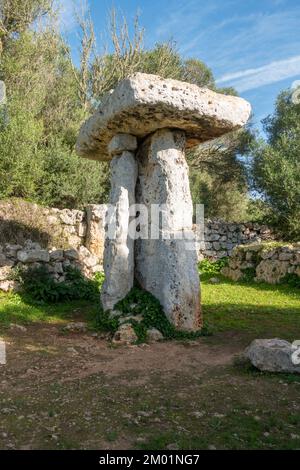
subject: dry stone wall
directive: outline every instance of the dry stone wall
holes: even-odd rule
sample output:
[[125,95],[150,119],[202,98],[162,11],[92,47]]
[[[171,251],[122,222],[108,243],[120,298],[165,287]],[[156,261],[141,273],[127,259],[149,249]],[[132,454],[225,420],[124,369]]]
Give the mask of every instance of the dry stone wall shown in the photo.
[[18,199],[9,201],[0,201],[0,244],[4,245],[7,243],[23,246],[28,239],[38,243],[44,248],[56,246],[58,248],[66,248],[71,247],[77,249],[84,244],[87,230],[86,211],[50,208],[44,207]]
[[[38,265],[43,264],[48,266],[50,271],[58,282],[64,281],[65,271],[68,266],[79,267],[90,278],[94,273],[103,269],[103,257],[105,241],[105,221],[107,205],[89,205],[83,210],[76,210],[47,208],[21,201],[7,201],[0,204],[0,289],[9,290],[13,284],[10,280],[12,269],[18,266]],[[204,233],[204,239],[199,246],[198,256],[199,260],[206,258],[217,259],[231,255],[234,248],[238,245],[263,242],[267,240],[271,240],[275,237],[267,226],[250,223],[238,224],[206,219]]]
[[235,248],[229,261],[229,266],[222,269],[222,274],[232,280],[237,281],[241,280],[246,277],[252,277],[257,281],[272,284],[278,284],[288,275],[292,275],[300,277],[300,243],[289,244],[285,244],[277,242],[271,242],[269,243],[253,244],[246,246],[240,246]]
[[58,249],[44,249],[37,243],[29,240],[25,242],[24,246],[7,244],[0,246],[0,291],[8,292],[17,288],[17,283],[12,279],[14,270],[17,268],[31,267],[36,268],[45,266],[54,279],[58,282],[63,282],[66,278],[66,272],[70,267],[79,269],[85,276],[91,278],[96,273],[102,271],[102,265],[99,261],[99,258],[92,254],[86,247],[82,246],[77,250],[72,248],[64,250]]
[[234,248],[239,245],[249,244],[254,242],[259,243],[270,240],[274,240],[275,236],[271,229],[265,225],[260,225],[256,223],[249,222],[245,223],[230,223],[219,220],[215,220],[205,219],[204,235],[204,239],[199,245],[199,261],[206,258],[216,260],[221,258],[230,256]]
[[103,254],[105,233],[104,229],[105,219],[105,206],[99,206],[89,205],[85,211],[64,209],[47,208],[21,201],[4,202],[0,203],[0,291],[8,291],[14,289],[17,285],[11,280],[14,268],[45,266],[57,282],[65,281],[66,270],[70,267],[78,268],[86,277],[93,277],[94,274],[103,270]]

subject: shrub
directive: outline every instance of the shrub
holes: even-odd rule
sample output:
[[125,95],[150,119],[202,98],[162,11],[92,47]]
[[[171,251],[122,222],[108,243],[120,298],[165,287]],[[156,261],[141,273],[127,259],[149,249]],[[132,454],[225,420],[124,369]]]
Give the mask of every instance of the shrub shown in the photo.
[[288,273],[281,279],[281,283],[284,284],[286,284],[292,287],[300,288],[300,278],[297,274],[293,273]]
[[254,267],[250,267],[242,269],[243,275],[242,281],[247,282],[252,282],[256,276],[256,268]]
[[[130,321],[138,337],[138,342],[144,342],[147,338],[147,330],[153,328],[158,329],[163,335],[165,339],[176,339],[180,340],[189,339],[194,339],[200,336],[207,335],[208,331],[205,327],[201,331],[193,332],[189,332],[177,331],[167,318],[164,313],[159,301],[151,294],[138,287],[134,287],[126,297],[116,305],[115,310],[120,311],[122,317],[130,316],[133,317]],[[101,310],[98,317],[97,325],[99,329],[115,332],[119,325],[118,319],[116,318],[111,319],[108,312],[104,312]],[[139,322],[133,318],[142,314],[143,320]]]
[[99,277],[92,280],[85,278],[79,270],[72,268],[68,268],[66,271],[66,278],[64,282],[57,282],[51,275],[46,267],[42,266],[37,268],[22,269],[17,271],[15,277],[21,284],[23,293],[27,295],[32,299],[39,302],[50,303],[63,302],[73,300],[98,300],[99,296],[99,287],[101,283],[100,275]]
[[201,274],[216,275],[220,273],[222,269],[223,268],[228,266],[228,257],[224,257],[216,261],[212,261],[207,259],[205,259],[199,263],[199,270]]

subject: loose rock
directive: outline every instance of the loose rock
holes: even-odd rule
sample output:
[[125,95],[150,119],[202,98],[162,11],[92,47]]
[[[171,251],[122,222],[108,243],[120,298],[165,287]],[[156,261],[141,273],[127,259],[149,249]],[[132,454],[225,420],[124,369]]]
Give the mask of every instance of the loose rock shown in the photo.
[[287,341],[279,339],[257,339],[252,342],[245,352],[245,357],[250,360],[253,365],[261,371],[274,372],[300,373],[300,365],[293,364],[292,357],[296,350],[292,348],[292,344]]
[[147,337],[149,342],[157,342],[163,340],[164,338],[162,334],[158,329],[154,328],[147,330]]
[[118,329],[114,335],[113,339],[113,343],[118,344],[131,344],[135,343],[138,339],[133,327],[129,324],[122,324]]

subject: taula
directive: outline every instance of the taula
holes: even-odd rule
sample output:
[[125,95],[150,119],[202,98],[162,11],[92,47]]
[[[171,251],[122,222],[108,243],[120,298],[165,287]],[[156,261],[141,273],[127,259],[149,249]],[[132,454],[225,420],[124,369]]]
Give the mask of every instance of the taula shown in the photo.
[[[84,157],[102,161],[111,160],[111,182],[110,205],[115,208],[105,225],[115,227],[115,235],[106,239],[104,258],[105,281],[101,293],[102,305],[105,310],[113,310],[117,303],[127,295],[136,280],[142,288],[157,298],[170,322],[179,330],[195,331],[203,327],[200,300],[200,285],[197,264],[196,242],[193,238],[193,208],[185,153],[186,149],[242,127],[248,120],[251,110],[249,103],[240,98],[216,93],[208,89],[169,79],[165,80],[157,76],[139,73],[120,82],[114,91],[106,96],[98,110],[82,127],[77,143],[77,152]],[[136,203],[150,215],[154,206],[163,211],[164,227],[156,222],[157,237],[142,237],[138,230],[143,226],[147,234],[151,233],[152,221],[138,223],[138,216],[133,215],[131,209]],[[136,232],[133,238],[130,228],[133,222]]]
[[112,156],[107,149],[112,138],[117,134],[129,134],[141,139],[158,130],[164,128],[180,129],[186,132],[186,147],[190,148],[206,141],[211,140],[243,126],[249,118],[251,110],[250,104],[242,98],[217,93],[207,88],[201,88],[195,85],[171,79],[164,79],[155,75],[138,73],[120,82],[115,89],[104,98],[97,111],[83,126],[78,137],[76,149],[79,155],[88,158],[101,161],[110,160]]

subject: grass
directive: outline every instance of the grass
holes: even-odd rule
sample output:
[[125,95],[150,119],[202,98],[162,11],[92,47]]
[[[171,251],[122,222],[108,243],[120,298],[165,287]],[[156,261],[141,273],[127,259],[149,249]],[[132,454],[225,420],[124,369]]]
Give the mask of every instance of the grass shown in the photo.
[[[270,285],[262,283],[237,283],[226,279],[219,275],[220,284],[213,284],[209,283],[210,275],[202,275],[202,304],[205,321],[208,327],[215,333],[230,330],[247,331],[259,334],[268,331],[270,335],[283,335],[287,337],[293,336],[294,332],[300,331],[300,290],[286,285]],[[87,321],[92,321],[96,316],[99,306],[87,301],[76,301],[51,305],[34,302],[17,294],[0,294],[0,325],[5,326],[12,322],[22,324],[38,322],[45,322],[50,323],[66,321],[74,316],[84,316]]]
[[270,285],[263,283],[237,283],[218,276],[220,280],[220,284],[209,284],[209,275],[202,275],[202,301],[204,316],[209,327],[214,332],[218,332],[230,330],[247,331],[259,334],[265,333],[268,337],[280,335],[287,339],[291,339],[295,337],[296,332],[300,332],[300,290],[286,285]]
[[84,317],[88,321],[93,322],[98,310],[98,305],[94,305],[87,301],[74,301],[66,303],[53,304],[49,305],[41,303],[33,302],[31,300],[17,294],[6,294],[0,293],[0,326],[8,327],[10,323],[26,324],[43,322],[46,323],[62,323],[73,318],[80,317]]

